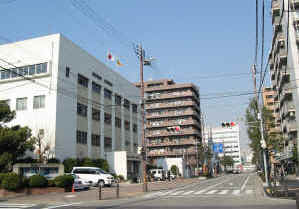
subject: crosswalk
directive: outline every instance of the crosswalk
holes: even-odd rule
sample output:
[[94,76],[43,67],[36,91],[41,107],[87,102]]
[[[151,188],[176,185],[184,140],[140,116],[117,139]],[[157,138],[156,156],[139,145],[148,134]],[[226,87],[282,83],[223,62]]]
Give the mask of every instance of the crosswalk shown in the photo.
[[178,196],[182,197],[187,196],[195,196],[214,195],[230,195],[237,196],[246,195],[250,195],[254,193],[254,190],[249,189],[245,190],[235,189],[204,189],[200,190],[184,190],[172,191],[162,192],[158,192],[157,195],[161,197],[170,196]]
[[30,208],[36,206],[32,204],[5,204],[1,203],[0,205],[0,209],[17,209]]

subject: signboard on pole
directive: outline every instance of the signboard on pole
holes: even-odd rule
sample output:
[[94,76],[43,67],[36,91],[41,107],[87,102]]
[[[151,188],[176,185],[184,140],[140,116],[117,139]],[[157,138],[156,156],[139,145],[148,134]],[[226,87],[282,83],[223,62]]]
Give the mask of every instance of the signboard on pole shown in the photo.
[[213,144],[213,152],[216,153],[223,153],[223,144]]

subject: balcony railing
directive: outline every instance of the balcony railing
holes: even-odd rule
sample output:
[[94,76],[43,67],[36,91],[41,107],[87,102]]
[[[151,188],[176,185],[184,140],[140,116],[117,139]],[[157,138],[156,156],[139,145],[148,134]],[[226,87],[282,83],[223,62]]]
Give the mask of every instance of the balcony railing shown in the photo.
[[182,151],[184,150],[174,151],[151,151],[146,154],[149,156],[171,156],[182,155],[186,156],[189,155],[196,154],[196,150],[194,149],[189,149],[191,150]]
[[178,119],[176,120],[166,121],[156,122],[152,122],[148,121],[146,125],[148,127],[146,128],[163,127],[175,126],[190,125],[195,125],[199,127],[200,127],[200,123],[197,120],[193,119]]
[[156,147],[171,146],[189,145],[195,145],[196,143],[195,139],[186,139],[184,140],[178,140],[178,142],[176,141],[171,142],[155,143],[151,143],[147,144],[147,147]]
[[280,10],[280,1],[279,1],[275,0],[277,1],[272,1],[272,9],[273,13],[275,13]]
[[197,111],[190,109],[186,109],[188,110],[182,110],[168,111],[162,112],[158,114],[156,113],[152,114],[154,113],[147,113],[146,116],[147,119],[156,118],[174,117],[183,116],[192,115],[199,116],[199,113]]
[[198,135],[201,133],[197,130],[193,129],[194,130],[186,129],[188,130],[181,129],[181,130],[177,132],[173,131],[172,133],[172,131],[162,130],[157,132],[157,131],[153,133],[146,133],[146,137],[153,137],[168,136],[185,135]]
[[193,101],[175,101],[173,102],[156,103],[148,104],[146,104],[145,107],[147,109],[159,109],[172,107],[176,107],[193,106],[195,107],[199,110],[200,109],[197,103]]

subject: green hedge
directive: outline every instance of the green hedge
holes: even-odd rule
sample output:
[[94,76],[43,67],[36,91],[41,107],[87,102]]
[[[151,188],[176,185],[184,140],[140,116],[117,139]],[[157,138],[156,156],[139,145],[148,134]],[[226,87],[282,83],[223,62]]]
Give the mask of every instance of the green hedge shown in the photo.
[[29,187],[36,188],[34,187],[39,187],[39,188],[43,187],[47,187],[48,183],[47,179],[43,176],[39,175],[34,175],[30,177],[29,180]]
[[59,176],[54,179],[55,183],[56,186],[59,187],[63,188],[72,187],[73,183],[74,183],[74,179],[73,176],[69,175],[61,175],[63,176]]
[[80,166],[94,167],[98,167],[106,171],[109,171],[109,165],[107,161],[103,159],[94,159],[86,158],[80,159],[68,158],[63,161],[64,167],[65,174],[66,173],[71,173],[73,167]]
[[9,173],[5,175],[2,180],[1,185],[2,188],[12,191],[16,191],[18,189],[22,187],[22,180],[20,176],[14,173]]

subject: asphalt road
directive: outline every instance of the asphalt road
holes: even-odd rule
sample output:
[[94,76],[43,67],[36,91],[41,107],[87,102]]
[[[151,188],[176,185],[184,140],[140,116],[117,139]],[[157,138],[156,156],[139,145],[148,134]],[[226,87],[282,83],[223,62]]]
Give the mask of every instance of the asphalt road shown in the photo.
[[[269,209],[287,209],[296,208],[294,200],[273,199],[264,196],[262,187],[255,173],[250,174],[234,174],[221,177],[187,185],[174,189],[150,193],[142,197],[134,198],[132,199],[88,202],[74,205],[72,204],[47,207],[43,209],[51,209],[55,208],[66,209],[100,209],[104,208],[137,209],[147,209],[151,208],[156,209]],[[15,206],[10,205],[5,208],[42,208],[44,207],[36,207],[31,205]]]

